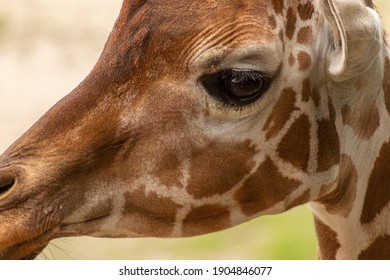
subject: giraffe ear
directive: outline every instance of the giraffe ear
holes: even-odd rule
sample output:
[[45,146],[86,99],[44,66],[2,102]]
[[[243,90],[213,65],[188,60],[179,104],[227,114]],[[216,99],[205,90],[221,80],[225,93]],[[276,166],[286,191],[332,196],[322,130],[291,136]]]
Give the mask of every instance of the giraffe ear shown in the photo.
[[328,65],[327,66],[328,72],[334,81],[341,82],[360,75],[371,67],[382,48],[383,36],[383,29],[380,17],[374,10],[365,6],[362,0],[321,0],[322,9],[325,17],[325,27],[330,31],[330,42],[327,54]]

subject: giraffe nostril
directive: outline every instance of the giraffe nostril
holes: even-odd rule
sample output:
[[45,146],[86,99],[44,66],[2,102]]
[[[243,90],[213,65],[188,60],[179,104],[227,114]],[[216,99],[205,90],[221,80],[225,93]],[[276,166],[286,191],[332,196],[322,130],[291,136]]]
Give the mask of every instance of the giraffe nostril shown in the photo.
[[0,196],[1,196],[5,194],[9,191],[10,191],[13,186],[14,186],[15,182],[15,178],[11,176],[0,176]]

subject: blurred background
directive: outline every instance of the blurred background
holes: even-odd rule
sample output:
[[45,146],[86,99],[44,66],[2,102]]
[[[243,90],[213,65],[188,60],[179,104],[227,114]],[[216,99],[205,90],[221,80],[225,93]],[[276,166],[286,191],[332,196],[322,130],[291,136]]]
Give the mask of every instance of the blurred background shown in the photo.
[[[119,11],[122,0],[0,0],[0,154],[57,101],[73,89],[91,70],[101,51]],[[84,237],[60,239],[52,242],[39,258],[44,259],[316,259],[316,244],[312,217],[307,206],[294,209],[285,214],[269,217],[264,217],[222,232],[194,238],[178,239],[101,239]],[[390,31],[390,0],[377,0],[376,3],[387,27]]]

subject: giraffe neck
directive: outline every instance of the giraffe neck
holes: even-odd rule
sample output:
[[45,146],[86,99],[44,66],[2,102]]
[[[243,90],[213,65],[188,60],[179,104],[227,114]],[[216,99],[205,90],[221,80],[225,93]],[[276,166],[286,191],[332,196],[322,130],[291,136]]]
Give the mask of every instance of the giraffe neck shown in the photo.
[[[357,94],[359,99],[353,107],[344,105],[340,110],[337,123],[341,141],[340,154],[339,173],[334,191],[319,201],[310,204],[313,211],[319,247],[319,258],[324,259],[390,259],[390,227],[388,222],[390,218],[390,117],[390,50],[384,45],[383,57],[379,57],[368,72],[354,82],[360,87],[365,88],[360,83],[375,83],[381,87],[370,91],[361,90]],[[370,81],[373,77],[371,71],[381,71],[380,81]]]

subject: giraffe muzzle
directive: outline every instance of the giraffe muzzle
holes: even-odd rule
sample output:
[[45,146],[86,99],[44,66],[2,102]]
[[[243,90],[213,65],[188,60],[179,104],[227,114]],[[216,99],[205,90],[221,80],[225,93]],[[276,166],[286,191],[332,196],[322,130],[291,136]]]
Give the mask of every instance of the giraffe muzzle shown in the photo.
[[[12,241],[8,241],[9,244],[15,244],[11,246],[4,248],[0,250],[0,260],[32,260],[36,258],[48,244],[50,241],[52,236],[55,231],[50,230],[50,231],[39,236],[35,238],[28,239],[16,244]],[[15,235],[11,235],[11,238],[14,237],[13,239],[17,238],[17,235],[13,234]]]
[[15,164],[10,164],[0,169],[0,219],[1,223],[0,230],[0,259],[34,259],[58,233],[62,210],[53,197],[47,198],[44,203],[40,202],[45,194],[45,192],[37,191],[34,181],[27,174],[24,169]]

